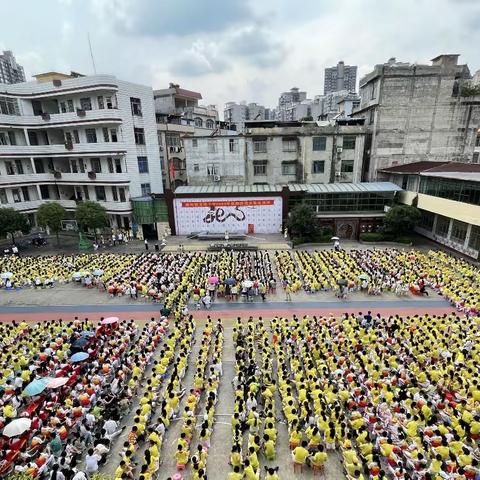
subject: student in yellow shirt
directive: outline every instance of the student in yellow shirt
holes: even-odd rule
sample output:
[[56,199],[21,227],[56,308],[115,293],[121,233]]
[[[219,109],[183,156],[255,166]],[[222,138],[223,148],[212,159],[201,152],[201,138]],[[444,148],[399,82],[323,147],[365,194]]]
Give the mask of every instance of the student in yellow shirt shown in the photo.
[[179,470],[183,470],[187,464],[189,455],[187,450],[183,449],[181,445],[178,445],[177,451],[175,455],[176,462],[178,471]]
[[242,480],[243,478],[243,474],[240,470],[240,468],[239,466],[235,466],[232,472],[229,472],[228,476],[228,480]]
[[307,449],[308,443],[306,440],[302,441],[301,446],[297,446],[292,452],[293,462],[299,465],[304,465],[309,455],[309,453]]

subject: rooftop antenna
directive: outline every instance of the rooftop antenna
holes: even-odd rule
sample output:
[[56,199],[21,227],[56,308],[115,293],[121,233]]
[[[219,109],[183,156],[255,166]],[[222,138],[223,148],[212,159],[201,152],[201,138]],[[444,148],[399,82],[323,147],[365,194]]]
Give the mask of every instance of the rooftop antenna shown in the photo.
[[89,46],[90,54],[92,62],[94,74],[96,75],[96,68],[93,53],[90,37],[89,32],[87,33]]

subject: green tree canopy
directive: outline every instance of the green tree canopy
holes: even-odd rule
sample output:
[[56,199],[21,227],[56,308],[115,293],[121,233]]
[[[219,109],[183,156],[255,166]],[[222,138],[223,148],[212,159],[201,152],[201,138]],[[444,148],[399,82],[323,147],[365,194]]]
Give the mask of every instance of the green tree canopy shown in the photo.
[[391,208],[390,209],[385,216],[384,221],[385,228],[387,232],[400,235],[409,234],[413,232],[414,228],[418,223],[421,217],[420,211],[415,207],[407,205],[398,205]]
[[50,230],[56,234],[57,244],[59,244],[59,240],[58,233],[61,229],[62,224],[61,223],[66,217],[66,211],[63,206],[56,202],[46,202],[39,207],[37,214],[37,219],[39,224],[44,227],[49,227]]
[[305,203],[301,203],[294,206],[290,211],[287,225],[291,235],[294,237],[301,238],[308,240],[317,233],[318,229],[315,210],[309,205]]
[[79,225],[84,229],[88,229],[90,228],[95,230],[101,228],[106,227],[109,223],[109,218],[106,210],[103,206],[96,202],[90,201],[86,201],[81,203],[77,206],[76,213],[76,218]]
[[0,208],[0,234],[5,235],[11,234],[12,243],[14,240],[14,236],[17,231],[21,231],[26,234],[30,232],[30,225],[26,216],[12,208]]

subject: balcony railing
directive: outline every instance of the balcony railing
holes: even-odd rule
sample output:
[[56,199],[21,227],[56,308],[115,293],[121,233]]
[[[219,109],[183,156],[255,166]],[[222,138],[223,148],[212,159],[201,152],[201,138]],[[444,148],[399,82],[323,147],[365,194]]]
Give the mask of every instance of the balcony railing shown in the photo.
[[6,157],[11,156],[15,157],[30,156],[36,157],[41,156],[67,156],[65,155],[77,156],[103,153],[108,155],[121,153],[127,150],[126,145],[122,142],[103,142],[99,143],[87,143],[71,144],[73,149],[69,149],[64,143],[60,144],[27,146],[11,145],[0,145],[0,157]]
[[[103,184],[107,185],[116,184],[129,184],[131,176],[127,172],[119,173],[107,173],[109,172],[96,173],[94,179],[90,178],[87,172],[67,173],[57,171],[50,173],[43,173],[39,174],[35,173],[30,173],[11,175],[0,175],[0,185],[15,185],[28,184],[32,182],[47,184],[64,184],[93,183],[99,185]],[[56,176],[55,173],[60,173],[61,174]]]

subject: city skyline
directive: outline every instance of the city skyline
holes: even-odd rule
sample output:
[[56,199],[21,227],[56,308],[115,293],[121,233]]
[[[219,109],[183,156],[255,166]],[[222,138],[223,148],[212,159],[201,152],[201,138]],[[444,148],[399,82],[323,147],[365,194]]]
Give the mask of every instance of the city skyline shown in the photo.
[[[21,17],[15,14],[17,7],[11,2],[4,2],[3,12],[10,21],[4,26],[0,40],[0,50],[12,50],[30,80],[32,74],[53,70],[68,72],[72,70],[87,74],[93,73],[88,41],[90,35],[97,73],[110,73],[129,81],[150,85],[155,89],[166,88],[171,81],[204,94],[204,104],[215,104],[221,110],[225,102],[245,100],[272,107],[277,104],[279,94],[294,86],[306,91],[309,98],[323,93],[324,69],[342,60],[347,64],[358,65],[358,79],[394,55],[400,61],[426,63],[438,53],[461,53],[460,62],[469,64],[473,74],[479,67],[475,45],[480,39],[477,20],[480,16],[480,4],[470,0],[443,0],[435,3],[436,11],[443,12],[432,21],[432,1],[392,1],[387,5],[376,0],[344,0],[337,2],[308,1],[300,9],[286,0],[279,3],[207,0],[203,2],[179,1],[128,0],[76,2],[72,0],[51,0],[41,3],[25,0],[21,3],[29,15]],[[58,29],[39,29],[38,25],[55,17]]]

